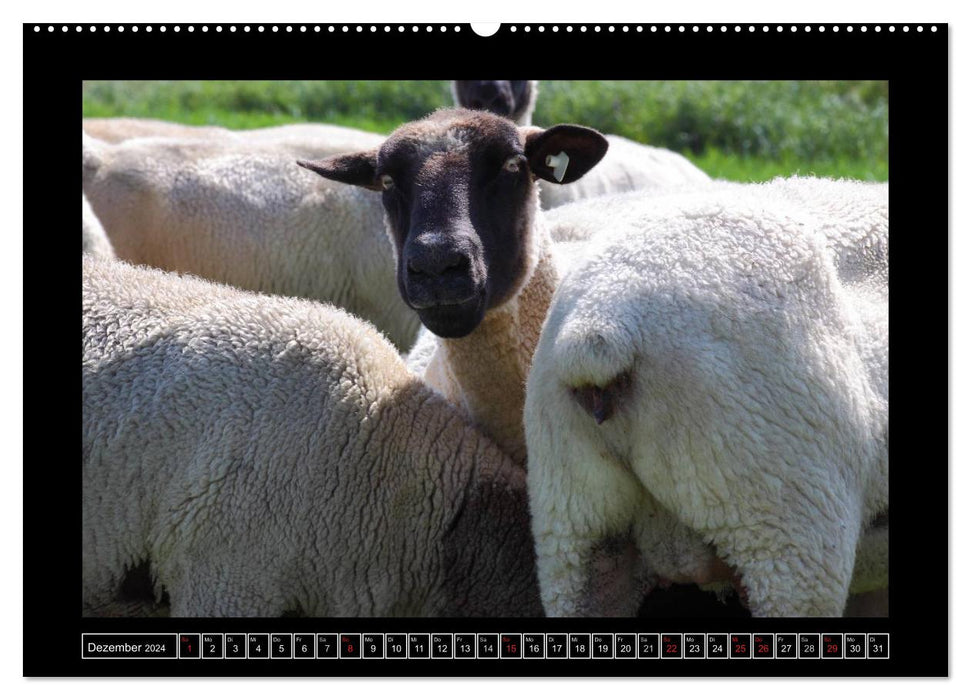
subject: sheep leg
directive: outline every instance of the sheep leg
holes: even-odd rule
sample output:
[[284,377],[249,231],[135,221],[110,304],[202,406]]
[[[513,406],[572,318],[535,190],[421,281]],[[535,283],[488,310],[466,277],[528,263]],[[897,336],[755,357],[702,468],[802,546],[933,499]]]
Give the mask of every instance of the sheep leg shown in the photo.
[[[548,616],[634,616],[646,589],[646,578],[638,575],[639,555],[632,539],[632,529],[637,512],[643,505],[643,493],[638,481],[592,439],[563,439],[562,435],[572,435],[571,429],[551,431],[546,427],[557,423],[544,420],[528,420],[531,459],[528,475],[534,538],[536,543],[538,575],[543,606]],[[537,412],[558,411],[555,402],[536,402]]]
[[645,507],[640,510],[634,529],[638,550],[654,575],[671,582],[705,584],[730,580],[732,575],[729,567],[719,559],[716,552],[695,532],[681,522],[648,492],[645,499]]
[[839,518],[827,523],[799,517],[789,522],[762,522],[714,533],[711,539],[719,551],[732,553],[726,558],[738,571],[753,617],[837,617],[843,614],[853,570],[859,527],[852,518]]
[[647,577],[637,575],[641,567],[639,554],[629,533],[613,535],[582,533],[573,530],[568,537],[545,537],[541,548],[539,576],[542,601],[548,616],[589,616],[598,617],[635,615],[643,597],[650,588]]

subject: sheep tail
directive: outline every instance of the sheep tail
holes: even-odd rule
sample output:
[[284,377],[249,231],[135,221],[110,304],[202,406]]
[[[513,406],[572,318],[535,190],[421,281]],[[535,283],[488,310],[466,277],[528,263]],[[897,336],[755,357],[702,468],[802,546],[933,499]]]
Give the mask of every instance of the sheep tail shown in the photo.
[[624,406],[630,395],[633,380],[634,352],[635,345],[633,335],[625,326],[599,318],[594,324],[570,324],[563,328],[555,343],[555,362],[561,383],[569,390],[574,401],[600,424],[608,420]]

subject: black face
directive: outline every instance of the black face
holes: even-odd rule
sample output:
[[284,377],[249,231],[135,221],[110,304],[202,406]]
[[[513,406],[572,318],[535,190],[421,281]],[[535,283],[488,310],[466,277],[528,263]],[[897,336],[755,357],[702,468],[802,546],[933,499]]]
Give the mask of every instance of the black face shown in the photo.
[[517,81],[455,81],[455,92],[461,106],[467,108],[477,110],[484,110],[516,121],[528,107],[532,96],[532,86],[530,81],[521,80]]
[[429,120],[404,127],[393,134],[378,152],[376,178],[383,188],[383,202],[398,255],[398,287],[404,301],[417,311],[424,326],[441,337],[462,337],[474,331],[488,310],[500,305],[516,294],[528,270],[532,202],[535,207],[534,186],[518,129],[505,120],[466,112],[464,118],[438,122]]
[[522,127],[486,111],[440,110],[422,120],[405,124],[394,132],[379,149],[333,156],[317,161],[297,161],[299,165],[329,179],[382,192],[390,232],[398,254],[397,282],[404,301],[417,311],[424,325],[441,337],[461,337],[474,331],[488,310],[504,304],[518,292],[531,272],[533,216],[538,206],[534,178],[566,184],[576,181],[600,161],[609,146],[603,136],[590,128],[563,124],[546,129]]

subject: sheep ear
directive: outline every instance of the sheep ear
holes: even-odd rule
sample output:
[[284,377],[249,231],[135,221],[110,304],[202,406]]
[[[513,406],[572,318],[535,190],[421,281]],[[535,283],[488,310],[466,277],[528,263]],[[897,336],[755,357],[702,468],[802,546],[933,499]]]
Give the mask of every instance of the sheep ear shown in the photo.
[[598,163],[607,151],[608,143],[604,136],[595,130],[578,125],[562,124],[544,130],[533,127],[525,127],[521,130],[525,143],[525,151],[531,170],[535,176],[554,183],[568,184],[579,179]]
[[321,160],[313,161],[298,160],[297,164],[314,172],[328,179],[373,190],[379,190],[383,189],[376,179],[377,149],[357,153],[332,156]]

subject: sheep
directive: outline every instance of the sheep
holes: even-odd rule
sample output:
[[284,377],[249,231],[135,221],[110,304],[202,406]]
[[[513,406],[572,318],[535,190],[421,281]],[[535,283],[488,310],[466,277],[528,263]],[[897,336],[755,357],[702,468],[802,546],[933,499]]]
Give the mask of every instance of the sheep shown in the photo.
[[842,614],[849,592],[886,588],[886,528],[879,519],[888,512],[887,396],[887,187],[795,179],[653,198],[622,195],[601,201],[602,235],[592,237],[581,262],[564,277],[552,303],[529,372],[524,418],[529,458],[528,485],[542,599],[547,615],[628,615],[659,578],[696,584],[731,580],[756,616],[834,616]]
[[173,271],[188,272],[246,289],[331,302],[374,324],[403,350],[412,345],[419,322],[396,294],[392,247],[384,234],[383,213],[379,196],[340,184],[324,182],[292,165],[297,154],[321,157],[331,154],[334,148],[365,148],[381,142],[380,137],[362,132],[356,147],[343,136],[332,145],[301,136],[301,128],[274,130],[277,137],[251,141],[188,139],[140,138],[113,145],[83,135],[83,188],[121,259]]
[[325,124],[301,123],[242,130],[232,130],[217,126],[193,126],[153,119],[116,117],[83,119],[83,132],[96,140],[114,144],[137,138],[172,138],[183,140],[229,141],[242,144],[288,148],[300,148],[302,153],[312,153],[317,158],[381,142],[379,135],[347,127]]
[[540,329],[559,277],[549,234],[538,206],[534,179],[569,183],[585,175],[603,156],[608,144],[597,131],[574,125],[558,125],[546,130],[520,126],[488,112],[458,109],[437,111],[422,120],[402,125],[378,148],[299,164],[326,178],[382,191],[389,234],[396,246],[398,287],[405,302],[416,311],[423,325],[439,338],[425,343],[424,380],[468,413],[476,425],[521,465],[526,457],[522,420],[525,379]]
[[[545,209],[552,209],[573,202],[603,195],[638,190],[659,191],[672,188],[704,186],[711,183],[710,177],[681,155],[666,149],[644,145],[617,135],[605,135],[609,145],[608,153],[592,174],[580,181],[563,187],[551,188],[544,185],[540,189],[541,206]],[[475,109],[485,109],[503,116],[510,116],[522,126],[531,125],[538,88],[538,81],[453,81],[452,92],[457,106]]]
[[[760,186],[763,191],[829,214],[818,222],[834,261],[839,279],[854,295],[856,308],[872,341],[868,347],[875,351],[866,358],[875,382],[886,376],[886,312],[888,208],[888,184],[792,177],[776,179]],[[642,194],[620,194],[570,204],[548,212],[547,218],[560,260],[558,266],[562,273],[577,259],[582,259],[585,243],[603,230],[606,212],[628,209],[635,198],[643,198]],[[869,527],[860,539],[846,614],[864,614],[868,616],[886,616],[888,612],[886,589],[888,581],[888,530],[885,525]],[[723,194],[740,193],[743,197],[752,185],[720,181],[705,188],[685,188],[685,192],[718,188]]]
[[128,573],[150,566],[158,595],[167,591],[172,616],[277,616],[286,612],[312,616],[541,616],[523,470],[469,424],[463,414],[409,373],[395,350],[372,326],[330,306],[305,300],[255,294],[187,276],[83,256],[82,427],[83,611],[109,610]]
[[88,254],[99,257],[114,259],[115,255],[113,248],[105,233],[103,228],[92,210],[86,197],[82,193],[82,254]]

